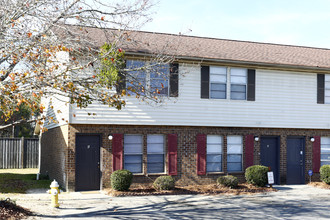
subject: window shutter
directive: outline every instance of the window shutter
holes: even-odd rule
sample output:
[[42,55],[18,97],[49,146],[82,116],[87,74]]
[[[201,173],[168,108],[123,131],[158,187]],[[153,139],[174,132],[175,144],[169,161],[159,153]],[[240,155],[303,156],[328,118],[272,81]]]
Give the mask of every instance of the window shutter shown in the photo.
[[325,79],[325,75],[323,74],[317,74],[317,103],[320,104],[324,104],[324,95]]
[[168,175],[177,175],[177,134],[168,134]]
[[209,74],[210,76],[209,71],[209,66],[201,66],[201,98],[207,98],[208,100],[209,96]]
[[126,89],[126,78],[125,74],[124,74],[121,72],[119,72],[118,77],[119,78],[117,82],[116,92],[120,95],[122,92],[122,91]]
[[113,171],[119,170],[123,169],[123,134],[113,134],[112,146],[113,166]]
[[320,165],[320,147],[321,149],[320,142],[320,136],[314,136],[314,140],[315,139],[313,143],[313,160],[312,158],[313,164],[313,172],[315,173],[319,173]]
[[178,97],[178,79],[179,81],[178,72],[179,64],[170,64],[170,97]]
[[255,73],[255,69],[248,69],[247,86],[247,101],[255,101],[255,78],[256,80]]
[[206,135],[204,134],[198,134],[197,137],[197,175],[205,175],[206,173]]
[[245,144],[245,169],[253,165],[254,148],[254,135],[250,134],[248,135],[246,135]]

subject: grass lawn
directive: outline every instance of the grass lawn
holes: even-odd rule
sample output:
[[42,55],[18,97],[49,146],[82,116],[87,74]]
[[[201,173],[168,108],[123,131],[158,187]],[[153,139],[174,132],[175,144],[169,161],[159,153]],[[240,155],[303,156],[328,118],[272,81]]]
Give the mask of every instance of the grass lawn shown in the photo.
[[39,171],[36,169],[0,169],[0,193],[26,193],[27,190],[31,189],[35,189],[42,188],[49,189],[49,187],[51,183],[52,182],[43,176],[40,177],[40,180],[36,180],[36,173]]

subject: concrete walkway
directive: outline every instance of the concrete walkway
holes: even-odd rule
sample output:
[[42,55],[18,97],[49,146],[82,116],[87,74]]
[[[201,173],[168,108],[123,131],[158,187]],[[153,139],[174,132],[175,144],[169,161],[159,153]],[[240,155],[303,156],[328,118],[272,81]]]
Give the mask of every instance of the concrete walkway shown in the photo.
[[231,195],[227,196],[220,195],[212,196],[193,195],[163,196],[118,197],[109,197],[99,192],[87,193],[66,193],[60,194],[60,208],[56,209],[49,206],[50,202],[50,195],[43,192],[21,195],[7,194],[3,195],[17,200],[17,204],[30,209],[39,215],[28,219],[52,219],[56,218],[61,219],[127,219],[240,219],[244,218],[257,219],[330,219],[330,190],[319,189],[304,185],[287,185],[275,187],[280,191],[263,194],[259,194],[240,196],[235,196]]

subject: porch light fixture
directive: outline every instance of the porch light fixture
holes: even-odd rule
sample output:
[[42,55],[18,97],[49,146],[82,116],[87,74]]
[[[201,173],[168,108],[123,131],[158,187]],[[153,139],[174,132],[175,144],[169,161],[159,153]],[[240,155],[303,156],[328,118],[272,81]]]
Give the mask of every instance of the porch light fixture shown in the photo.
[[259,137],[258,136],[254,136],[254,139],[257,143],[259,141]]
[[109,140],[111,141],[113,138],[114,137],[110,134],[108,137]]
[[314,137],[310,137],[310,141],[313,142],[315,141],[315,138]]

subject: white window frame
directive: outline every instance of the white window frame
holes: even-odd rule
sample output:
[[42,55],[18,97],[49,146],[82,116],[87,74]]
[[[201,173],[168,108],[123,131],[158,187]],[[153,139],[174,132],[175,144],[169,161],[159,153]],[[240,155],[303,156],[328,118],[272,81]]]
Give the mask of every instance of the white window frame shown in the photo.
[[[137,134],[125,134],[124,137],[124,150],[123,148],[124,154],[124,169],[129,169],[126,164],[133,164],[126,160],[128,156],[140,156],[141,158],[141,163],[139,164],[141,167],[141,172],[134,172],[130,170],[133,174],[139,174],[143,173],[143,135]],[[129,137],[134,137],[132,136],[140,137],[141,142],[135,141],[137,142],[134,142],[130,140],[129,139],[128,141]],[[127,152],[129,148],[129,146],[130,146],[136,149],[140,147],[141,151],[131,152]],[[134,164],[138,164],[139,163],[134,163]]]
[[330,74],[324,74],[324,103],[326,104],[330,104]]
[[[147,137],[147,173],[150,174],[161,174],[165,173],[165,136],[161,134],[148,134]],[[163,163],[162,162],[163,168],[163,170],[159,172],[153,172],[149,171],[149,167],[150,167],[152,163],[149,162],[149,156],[151,156],[152,155],[162,155]],[[160,145],[161,143],[162,147],[162,151],[151,151],[150,146],[151,144],[155,144]],[[162,137],[162,142],[153,142],[153,140],[151,140],[151,137],[157,137],[155,136]]]
[[[227,172],[242,172],[243,170],[243,136],[239,135],[230,135],[228,136],[227,137]],[[230,170],[229,168],[229,164],[232,163],[240,163],[240,169],[238,170]],[[229,157],[234,155],[239,156],[241,157],[240,162],[229,162]],[[237,147],[239,149],[236,149]],[[236,148],[234,148],[235,146]]]
[[[230,99],[233,100],[247,100],[247,90],[248,72],[246,68],[230,68]],[[245,95],[244,99],[241,99],[233,98],[233,95],[231,94],[235,93],[232,91],[233,86],[245,86],[245,91],[244,93]],[[244,71],[244,76],[239,73],[240,74],[234,73],[234,74],[232,73],[236,70],[237,71]],[[233,82],[233,81],[238,79],[241,78],[240,82]],[[246,82],[241,82],[244,80]]]
[[[321,137],[321,141],[320,145],[321,143],[320,150],[320,163],[321,167],[323,165],[330,165],[330,137]],[[327,159],[323,159],[322,156],[322,155],[326,156],[326,155],[328,156]]]
[[[161,64],[159,65],[164,65],[164,67],[160,69],[166,69],[166,71],[165,75],[167,75],[166,84],[164,85],[165,89],[167,86],[167,93],[165,94],[152,93],[151,95],[160,96],[169,97],[170,89],[170,65],[168,64]],[[144,71],[145,73],[145,88],[143,88],[147,91],[151,91],[151,83],[152,79],[156,79],[156,78],[151,78],[151,76],[153,68],[157,68],[155,67],[149,67],[152,69],[148,69],[148,68]],[[126,64],[127,63],[131,62],[134,64],[134,62],[141,62],[145,64],[143,66],[147,67],[153,65],[150,61],[136,60],[127,60]],[[126,88],[132,85],[131,84],[129,80],[130,79],[126,80]],[[138,93],[140,93],[144,94],[144,92],[142,91]],[[157,79],[159,79],[162,77],[158,77]],[[160,90],[163,88],[157,88]],[[131,67],[127,66],[128,69]],[[131,92],[129,91],[129,93],[133,93]],[[134,70],[134,65],[133,67]],[[135,71],[130,71],[133,72]]]
[[[227,77],[228,73],[228,69],[227,67],[219,66],[210,66],[209,73],[209,95],[210,99],[227,99],[227,84],[228,80]],[[224,98],[216,98],[213,96],[212,95],[212,84],[224,84],[225,92],[224,90],[225,96]],[[212,80],[212,78],[216,78],[216,77],[220,78],[217,80]],[[221,78],[225,79],[223,80],[218,80]],[[222,73],[224,72],[225,74]]]
[[[206,161],[206,168],[207,172],[212,173],[219,172],[223,172],[223,137],[220,135],[207,135],[207,145],[206,152],[207,156]],[[211,170],[211,164],[214,163],[220,163],[220,170]],[[218,158],[216,159],[220,158],[220,162],[216,162],[212,161],[213,162],[208,161],[208,159],[210,156],[214,156]]]

